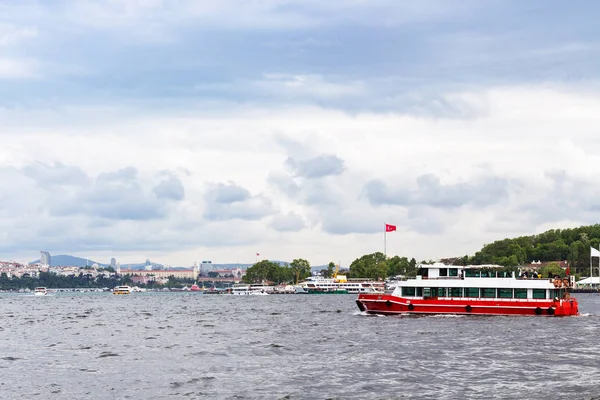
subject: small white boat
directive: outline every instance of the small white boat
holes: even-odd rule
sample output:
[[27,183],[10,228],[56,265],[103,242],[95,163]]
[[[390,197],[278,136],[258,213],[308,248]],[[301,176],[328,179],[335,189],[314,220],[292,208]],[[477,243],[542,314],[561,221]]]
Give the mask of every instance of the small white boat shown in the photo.
[[234,295],[269,295],[267,287],[262,285],[235,285],[232,289],[231,294]]
[[36,287],[34,290],[34,295],[37,296],[44,296],[48,294],[46,287]]
[[131,294],[132,290],[133,289],[129,286],[118,286],[114,288],[113,293],[114,294],[118,295]]

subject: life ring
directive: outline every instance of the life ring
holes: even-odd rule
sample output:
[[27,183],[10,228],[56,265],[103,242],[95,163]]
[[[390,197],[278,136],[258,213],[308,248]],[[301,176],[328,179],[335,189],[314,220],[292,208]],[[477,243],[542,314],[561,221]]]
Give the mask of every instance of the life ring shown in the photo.
[[408,307],[408,309],[412,311],[413,309],[414,311],[414,305],[413,304],[409,304]]
[[472,310],[472,309],[471,305],[467,305],[466,307],[466,311],[469,312],[473,311]]
[[542,309],[539,307],[538,306],[535,310],[535,312],[537,315],[541,315],[542,313]]
[[554,315],[555,311],[555,309],[551,307],[550,307],[546,310],[549,315]]
[[556,279],[553,282],[554,286],[557,288],[559,288],[560,287],[562,282],[560,280]]

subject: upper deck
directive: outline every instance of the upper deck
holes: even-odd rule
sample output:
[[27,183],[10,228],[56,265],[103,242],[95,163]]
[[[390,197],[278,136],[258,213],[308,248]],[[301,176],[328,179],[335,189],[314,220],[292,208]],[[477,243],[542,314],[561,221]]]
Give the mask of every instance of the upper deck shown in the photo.
[[[419,274],[415,279],[411,279],[399,283],[399,286],[410,287],[467,287],[472,286],[482,288],[497,288],[501,287],[510,288],[552,289],[557,287],[557,281],[553,278],[543,278],[523,276],[518,276],[518,271],[508,269],[504,267],[496,265],[474,265],[462,266],[448,265],[439,263],[429,265],[423,264],[419,265]],[[561,280],[559,286],[562,287],[572,287],[574,277],[565,281]]]

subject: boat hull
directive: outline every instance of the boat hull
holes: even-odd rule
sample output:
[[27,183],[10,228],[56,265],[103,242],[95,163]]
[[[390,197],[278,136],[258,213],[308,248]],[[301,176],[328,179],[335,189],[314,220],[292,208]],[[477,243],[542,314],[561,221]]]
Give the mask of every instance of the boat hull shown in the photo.
[[543,316],[570,316],[579,314],[577,300],[573,298],[563,299],[544,299],[540,300],[522,299],[491,299],[469,298],[444,298],[410,299],[387,294],[360,294],[356,301],[360,310],[371,314],[443,314],[466,315],[520,315]]

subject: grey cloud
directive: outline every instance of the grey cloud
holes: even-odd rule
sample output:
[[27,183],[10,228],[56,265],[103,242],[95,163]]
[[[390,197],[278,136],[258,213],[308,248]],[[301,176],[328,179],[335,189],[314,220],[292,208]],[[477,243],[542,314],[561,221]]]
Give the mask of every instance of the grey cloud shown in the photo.
[[185,192],[184,187],[182,183],[177,177],[173,176],[169,176],[153,188],[153,192],[158,199],[165,199],[170,200],[179,201],[183,200],[185,196]]
[[278,231],[290,231],[294,232],[299,231],[306,228],[306,222],[302,216],[293,212],[289,212],[288,214],[283,214],[275,215],[272,220],[270,226],[274,229]]
[[156,187],[163,196],[147,193],[143,188],[137,176],[138,172],[135,168],[129,167],[112,172],[100,174],[90,187],[68,198],[54,202],[52,209],[53,215],[66,215],[79,213],[102,218],[117,220],[144,220],[161,218],[165,216],[167,211],[166,206],[170,200],[178,200],[177,198],[167,197],[160,190],[166,189],[160,184]]
[[232,182],[227,183],[229,184],[224,184],[220,183],[212,187],[207,194],[211,201],[218,203],[222,203],[226,204],[229,203],[242,202],[247,200],[251,197],[249,191],[243,187],[239,186]]
[[345,171],[344,161],[335,155],[323,154],[307,160],[296,160],[290,157],[285,163],[294,171],[297,176],[304,177],[308,179],[315,179],[333,175],[340,175]]
[[271,172],[268,177],[267,180],[269,184],[275,187],[279,190],[284,193],[291,198],[295,198],[300,192],[300,188],[299,184],[295,181],[294,177],[284,173],[275,172]]
[[66,185],[69,186],[80,186],[88,184],[89,179],[85,173],[80,168],[72,166],[66,166],[58,162],[51,164],[37,163],[26,166],[21,169],[22,173],[26,176],[36,181],[39,186],[48,189],[58,186]]
[[261,195],[251,196],[248,190],[230,181],[227,185],[222,183],[210,185],[204,197],[206,208],[204,214],[205,218],[212,221],[219,220],[241,219],[244,220],[259,220],[273,213],[273,206],[270,200]]
[[409,206],[414,205],[425,205],[437,208],[454,208],[469,204],[481,207],[497,204],[508,196],[510,182],[505,179],[494,177],[487,177],[471,181],[445,185],[441,183],[439,177],[429,174],[417,177],[417,190],[410,190],[400,187],[391,189],[383,182],[379,180],[373,180],[365,184],[364,193],[372,206],[389,205]]

